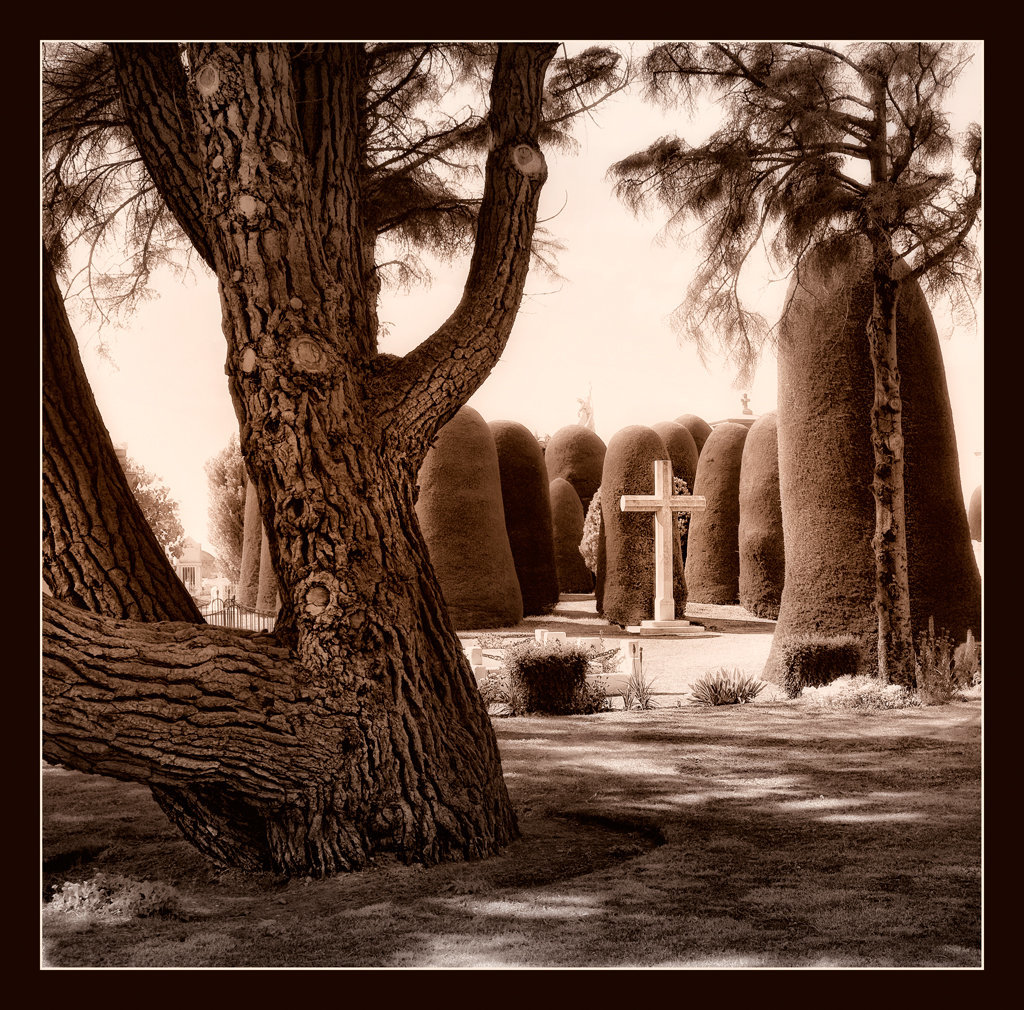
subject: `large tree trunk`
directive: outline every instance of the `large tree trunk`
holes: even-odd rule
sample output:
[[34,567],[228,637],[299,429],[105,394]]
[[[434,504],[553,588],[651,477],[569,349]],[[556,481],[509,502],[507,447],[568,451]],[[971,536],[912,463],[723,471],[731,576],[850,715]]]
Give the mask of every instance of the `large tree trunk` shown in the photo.
[[[283,602],[274,636],[112,623],[53,604],[45,609],[45,755],[76,767],[149,782],[163,808],[198,848],[231,865],[317,875],[369,865],[380,852],[426,861],[487,855],[517,833],[492,728],[447,612],[414,516],[414,479],[433,436],[485,379],[508,339],[523,290],[539,194],[547,170],[536,146],[544,72],[554,45],[500,46],[491,89],[491,139],[476,244],[464,298],[439,330],[401,360],[375,355],[375,314],[361,207],[363,50],[358,44],[331,47],[322,75],[293,80],[288,47],[273,45],[190,45],[188,99],[194,119],[189,163],[202,178],[204,223],[193,222],[189,233],[207,237],[220,283],[229,385],[239,419],[241,449],[256,489]],[[133,81],[159,78],[138,65],[159,64],[170,80],[180,72],[176,54],[160,47],[114,47],[133,130],[162,142],[145,103],[161,99],[148,90],[134,103]],[[298,116],[296,88],[305,102],[322,85],[322,120]],[[159,187],[183,185],[178,176],[164,177],[158,156],[147,163]],[[194,201],[178,200],[175,211],[188,216]]]
[[174,572],[129,487],[85,375],[77,345],[49,257],[43,249],[43,517],[42,560],[44,581],[54,597],[80,607],[113,616],[148,621],[170,620],[203,622],[192,598]]
[[867,325],[868,344],[874,379],[874,396],[871,414],[871,437],[874,459],[872,488],[875,502],[875,528],[872,544],[875,558],[876,580],[875,606],[878,618],[878,674],[883,681],[914,687],[915,667],[911,620],[907,549],[904,480],[904,447],[900,382],[897,357],[896,324],[896,304],[899,293],[891,244],[883,237],[873,241],[873,309]]

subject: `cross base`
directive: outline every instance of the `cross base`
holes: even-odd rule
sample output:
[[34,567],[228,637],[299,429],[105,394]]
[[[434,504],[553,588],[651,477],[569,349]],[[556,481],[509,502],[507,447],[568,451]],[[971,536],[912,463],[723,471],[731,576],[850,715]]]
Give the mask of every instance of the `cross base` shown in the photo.
[[681,637],[715,637],[715,633],[709,632],[701,625],[695,625],[685,620],[643,620],[639,625],[629,626],[625,629],[628,633],[651,637],[655,636],[662,637],[666,636]]

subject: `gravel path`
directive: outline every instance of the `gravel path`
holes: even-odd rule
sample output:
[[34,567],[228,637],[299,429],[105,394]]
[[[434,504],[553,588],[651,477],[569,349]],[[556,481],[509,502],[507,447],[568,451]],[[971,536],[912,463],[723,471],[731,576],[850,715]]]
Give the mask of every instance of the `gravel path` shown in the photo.
[[[773,621],[759,620],[739,606],[687,605],[685,617],[696,621],[707,620],[709,625],[727,630],[696,638],[644,638],[624,634],[622,629],[597,614],[593,596],[564,595],[552,614],[529,618],[512,628],[466,630],[458,634],[467,649],[479,645],[481,635],[487,640],[532,637],[537,629],[566,632],[567,639],[581,638],[588,644],[609,648],[618,647],[621,654],[617,676],[610,677],[607,685],[611,693],[620,690],[629,673],[626,643],[634,640],[641,645],[643,677],[651,684],[660,706],[685,702],[691,685],[704,674],[722,668],[759,678],[768,656],[775,625]],[[498,669],[500,650],[489,646],[484,649],[485,665],[490,669]],[[760,697],[769,701],[778,692],[770,685]]]

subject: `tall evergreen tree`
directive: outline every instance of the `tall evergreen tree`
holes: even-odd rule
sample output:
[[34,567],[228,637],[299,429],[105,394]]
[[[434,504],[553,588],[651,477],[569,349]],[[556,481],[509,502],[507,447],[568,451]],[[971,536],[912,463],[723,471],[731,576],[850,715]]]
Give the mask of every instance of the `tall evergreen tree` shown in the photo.
[[972,54],[966,44],[867,42],[841,48],[809,42],[702,44],[684,42],[657,46],[646,56],[642,71],[650,95],[659,101],[691,103],[704,92],[721,100],[724,125],[696,147],[678,138],[664,138],[612,167],[619,195],[634,209],[660,203],[671,212],[670,226],[685,229],[694,218],[703,222],[704,259],[675,318],[684,333],[706,348],[715,334],[743,371],[748,371],[769,329],[764,319],[743,306],[738,281],[754,250],[767,241],[769,257],[796,270],[812,249],[821,262],[845,263],[862,242],[870,249],[874,303],[865,331],[875,381],[871,425],[874,465],[876,604],[878,623],[878,672],[884,680],[914,682],[904,503],[902,412],[895,326],[900,289],[911,281],[961,300],[979,290],[980,266],[974,246],[981,201],[981,136],[975,124],[961,138],[953,137],[944,104]]
[[237,582],[239,578],[242,550],[245,501],[247,479],[237,436],[233,433],[227,445],[203,464],[208,483],[208,528],[212,546],[225,566],[232,581]]

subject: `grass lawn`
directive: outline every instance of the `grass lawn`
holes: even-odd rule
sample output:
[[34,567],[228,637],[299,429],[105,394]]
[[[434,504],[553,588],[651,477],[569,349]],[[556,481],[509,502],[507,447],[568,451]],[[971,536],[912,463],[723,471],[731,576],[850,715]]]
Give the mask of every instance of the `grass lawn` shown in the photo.
[[318,881],[219,870],[182,840],[142,786],[45,766],[43,770],[43,889],[104,874],[146,885],[157,915],[117,915],[97,909],[58,910],[52,902],[42,909],[43,966],[282,966],[497,967],[556,966],[678,967],[981,966],[980,700],[893,711],[827,711],[801,700],[704,709],[692,705],[574,717],[521,717],[495,720],[507,780],[523,836],[501,856],[482,862],[424,867],[384,863],[374,870]]

